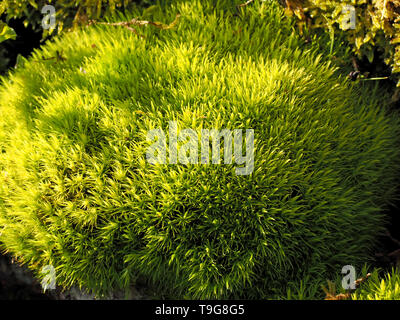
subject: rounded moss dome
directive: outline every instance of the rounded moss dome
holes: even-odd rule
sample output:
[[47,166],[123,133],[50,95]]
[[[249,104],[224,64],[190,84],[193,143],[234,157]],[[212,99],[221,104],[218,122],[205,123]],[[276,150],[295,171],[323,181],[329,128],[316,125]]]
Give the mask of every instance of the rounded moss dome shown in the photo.
[[[394,197],[399,158],[397,117],[386,112],[379,92],[357,87],[338,74],[333,66],[316,53],[314,44],[305,48],[278,6],[271,2],[258,3],[241,9],[238,16],[223,0],[214,5],[209,1],[175,1],[145,12],[133,12],[131,16],[141,17],[145,20],[171,22],[179,12],[180,17],[175,26],[164,30],[153,27],[136,27],[137,33],[119,26],[95,25],[68,33],[45,44],[3,81],[0,96],[0,245],[38,273],[46,265],[54,266],[59,286],[79,285],[100,294],[132,285],[139,277],[156,284],[174,297],[197,298],[266,298],[282,292],[289,282],[311,277],[317,281],[349,264],[359,265],[368,258],[385,223],[383,208]],[[230,137],[221,138],[220,163],[201,161],[200,146],[201,135],[208,130],[223,131],[231,133],[242,132],[243,145],[235,144],[231,163],[225,153]],[[187,148],[196,156],[197,162],[174,161],[169,149],[173,140],[171,128],[174,124],[178,136],[185,128],[199,141],[198,148]],[[154,142],[148,136],[153,131],[162,132],[157,141],[166,146],[164,163],[151,163],[146,156]],[[242,166],[237,150],[252,158]],[[252,169],[240,175],[237,169],[248,164]],[[179,138],[179,149],[186,142]]]

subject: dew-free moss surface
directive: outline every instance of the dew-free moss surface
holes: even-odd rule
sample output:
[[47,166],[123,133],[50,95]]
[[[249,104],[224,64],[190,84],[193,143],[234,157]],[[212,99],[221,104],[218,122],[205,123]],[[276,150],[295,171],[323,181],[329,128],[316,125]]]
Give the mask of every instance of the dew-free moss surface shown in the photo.
[[[230,1],[172,1],[146,11],[134,12],[124,21],[133,17],[170,23],[179,12],[181,16],[176,28],[160,30],[151,26],[137,28],[143,39],[126,28],[102,25],[95,25],[66,34],[45,45],[3,82],[0,92],[0,245],[38,273],[46,265],[55,266],[59,286],[79,285],[100,294],[134,284],[138,277],[156,285],[160,291],[176,298],[269,298],[284,295],[288,283],[295,283],[306,277],[317,283],[340,271],[344,264],[358,265],[367,261],[385,222],[383,208],[395,195],[399,154],[397,117],[386,112],[384,97],[375,89],[366,90],[351,84],[317,53],[318,41],[308,46],[293,32],[292,24],[274,2],[258,2],[237,11]],[[151,142],[145,138],[150,129],[161,128],[168,134],[168,121],[177,121],[179,129],[254,129],[254,169],[251,175],[236,175],[236,164],[149,164],[145,153]],[[47,59],[59,55],[66,59]]]

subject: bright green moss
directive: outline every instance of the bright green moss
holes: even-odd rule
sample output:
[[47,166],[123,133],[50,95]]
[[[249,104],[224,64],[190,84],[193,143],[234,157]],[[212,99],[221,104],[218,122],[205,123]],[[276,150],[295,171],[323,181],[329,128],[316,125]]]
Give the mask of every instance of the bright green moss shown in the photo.
[[[0,239],[2,246],[38,272],[45,265],[52,264],[57,270],[57,284],[65,286],[76,284],[100,293],[133,284],[138,276],[155,283],[172,297],[201,298],[267,298],[284,293],[286,284],[306,278],[321,281],[346,264],[359,265],[367,260],[385,220],[381,208],[394,197],[399,154],[397,145],[398,121],[385,113],[384,98],[374,89],[354,88],[310,48],[304,47],[278,5],[267,1],[242,9],[238,17],[231,2],[194,1],[165,4],[145,18],[169,23],[180,13],[182,18],[175,29],[161,31],[150,26],[137,31],[147,37],[143,40],[125,28],[96,26],[64,35],[45,45],[28,61],[5,80],[0,93]],[[177,121],[180,128],[205,129],[255,129],[255,168],[250,176],[235,175],[236,165],[151,165],[146,161],[147,131],[159,127],[167,131],[169,120]],[[67,61],[41,60],[55,55],[60,49]]]
[[379,270],[374,270],[370,278],[366,281],[360,287],[352,296],[352,300],[400,300],[400,274],[398,269],[393,269],[382,277],[379,276]]

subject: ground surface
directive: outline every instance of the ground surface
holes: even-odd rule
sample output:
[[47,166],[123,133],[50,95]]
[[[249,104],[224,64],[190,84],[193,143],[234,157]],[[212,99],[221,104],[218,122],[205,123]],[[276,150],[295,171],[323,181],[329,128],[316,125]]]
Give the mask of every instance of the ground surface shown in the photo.
[[[39,281],[35,279],[31,271],[25,267],[22,267],[12,261],[10,257],[6,255],[0,255],[0,300],[91,300],[95,299],[93,295],[83,293],[83,292],[76,288],[69,289],[63,292],[60,287],[53,290],[48,290],[45,294]],[[117,292],[111,296],[106,298],[114,300],[118,299],[129,299],[134,300],[148,298],[143,289],[132,288],[126,297],[124,292]]]

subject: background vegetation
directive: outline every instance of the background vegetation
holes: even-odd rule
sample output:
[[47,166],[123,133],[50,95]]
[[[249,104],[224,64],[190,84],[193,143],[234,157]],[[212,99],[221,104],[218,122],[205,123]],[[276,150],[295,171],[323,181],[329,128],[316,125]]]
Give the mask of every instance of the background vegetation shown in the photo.
[[[289,15],[296,16],[299,22],[298,24],[301,30],[311,28],[324,29],[331,35],[332,39],[339,34],[345,37],[351,46],[354,53],[361,59],[365,57],[370,63],[373,70],[382,60],[390,68],[389,74],[382,67],[373,71],[381,75],[389,75],[393,72],[393,79],[398,82],[400,69],[400,1],[396,0],[362,0],[358,1],[348,0],[307,0],[303,1],[295,0],[285,0],[286,11]],[[347,5],[352,5],[355,9],[356,18],[355,29],[347,29],[347,25],[344,21],[346,14],[343,8]]]
[[[25,57],[29,55],[33,49],[39,47],[42,42],[61,32],[78,26],[87,25],[90,19],[98,19],[107,16],[114,16],[119,11],[130,10],[138,4],[145,6],[149,5],[153,1],[149,0],[112,0],[108,1],[98,0],[56,0],[58,1],[46,0],[3,0],[0,4],[0,23],[0,74],[4,73],[9,67],[14,67],[17,61],[17,56],[21,55]],[[49,3],[56,8],[56,23],[55,27],[47,30],[42,28],[42,21],[45,15],[41,13],[42,8]],[[1,35],[5,23],[14,28],[17,32],[17,41],[10,40],[3,43],[7,39]]]
[[[63,30],[65,28],[71,28],[72,26],[87,23],[89,19],[97,19],[104,16],[115,14],[116,10],[121,10],[129,8],[129,6],[137,2],[132,0],[80,0],[76,1],[68,0],[55,1],[49,0],[31,0],[27,1],[17,0],[3,0],[0,6],[0,14],[5,13],[7,20],[11,19],[22,18],[25,25],[30,25],[35,29],[41,29],[41,23],[44,15],[40,11],[45,5],[50,4],[54,6],[56,10],[56,27],[48,31],[50,33]],[[146,5],[146,0],[140,2]]]

